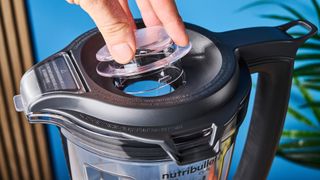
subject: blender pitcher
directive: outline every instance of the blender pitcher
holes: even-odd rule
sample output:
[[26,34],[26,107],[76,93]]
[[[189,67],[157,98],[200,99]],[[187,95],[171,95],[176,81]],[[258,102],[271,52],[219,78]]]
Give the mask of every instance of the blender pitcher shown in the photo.
[[[212,32],[198,26],[186,23],[187,32],[190,38],[190,44],[185,47],[176,46],[162,27],[143,28],[143,23],[138,23],[139,29],[135,32],[137,41],[137,51],[133,60],[125,65],[116,63],[112,58],[99,31],[95,29],[83,34],[64,49],[32,67],[21,79],[20,94],[14,97],[16,110],[24,112],[30,123],[40,123],[53,124],[59,126],[72,179],[106,180],[159,180],[172,179],[201,180],[226,179],[238,129],[246,114],[251,87],[251,73],[258,73],[258,82],[250,128],[241,160],[234,178],[251,180],[266,178],[272,162],[284,123],[290,92],[294,60],[298,47],[318,31],[314,25],[306,21],[299,20],[275,27],[257,27],[218,33]],[[299,37],[291,37],[286,31],[295,26],[301,26],[308,29],[308,33]]]

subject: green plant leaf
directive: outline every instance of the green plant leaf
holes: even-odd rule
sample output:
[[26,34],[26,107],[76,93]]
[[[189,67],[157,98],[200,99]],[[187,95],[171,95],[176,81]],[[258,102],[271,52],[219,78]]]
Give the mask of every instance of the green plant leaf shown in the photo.
[[320,108],[320,101],[313,101],[315,102],[308,103],[301,105],[302,108],[309,107],[316,108]]
[[294,120],[300,121],[298,122],[304,123],[304,124],[312,127],[316,127],[316,125],[309,119],[305,116],[300,113],[293,108],[292,107],[288,107],[288,113],[296,119]]
[[283,151],[284,150],[300,149],[313,148],[320,148],[320,138],[316,139],[301,139],[296,141],[285,143],[281,143],[278,148],[278,149]]
[[264,18],[277,20],[286,21],[292,21],[296,19],[287,16],[273,15],[260,15],[260,17]]
[[[313,104],[311,103],[315,102],[305,87],[302,86],[300,82],[297,78],[293,78],[294,82],[298,88],[301,93],[307,104]],[[318,122],[319,124],[320,122],[320,108],[314,107],[312,106],[310,107],[314,115]]]
[[320,7],[318,3],[317,4],[317,0],[312,0],[313,7],[315,8],[317,14],[318,20],[319,26],[320,24]]
[[295,68],[294,72],[294,76],[311,76],[320,77],[320,62],[318,63],[313,63],[307,64],[297,68]]
[[308,49],[320,51],[320,44],[317,43],[307,42],[303,44],[300,48]]
[[302,165],[316,168],[320,168],[320,151],[314,151],[310,152],[302,151],[294,152],[296,151],[288,152],[283,152],[282,150],[278,150],[277,153],[277,155],[293,162],[298,163]]
[[287,11],[296,18],[299,19],[305,19],[302,14],[301,14],[293,8],[285,4],[277,2],[271,1],[259,1],[251,3],[250,3],[244,6],[237,11],[241,11],[254,7],[268,4],[272,5],[271,4],[279,6]]
[[320,91],[320,84],[315,84],[307,83],[303,83],[303,86],[306,88],[316,90],[316,91]]
[[308,78],[304,79],[305,82],[314,83],[320,83],[320,78],[315,77],[317,78],[315,78],[311,77],[313,78]]
[[302,138],[300,139],[316,138],[314,139],[318,138],[319,140],[320,136],[320,130],[318,131],[314,131],[298,130],[284,130],[282,133],[282,137],[287,138],[293,139],[297,139]]
[[298,54],[295,59],[298,60],[320,60],[320,53],[314,53],[304,54],[300,53],[302,54]]
[[275,4],[277,4],[281,7],[289,12],[297,18],[303,20],[301,19],[306,19],[301,15],[303,14],[301,14],[297,11],[289,6],[284,4],[275,2]]

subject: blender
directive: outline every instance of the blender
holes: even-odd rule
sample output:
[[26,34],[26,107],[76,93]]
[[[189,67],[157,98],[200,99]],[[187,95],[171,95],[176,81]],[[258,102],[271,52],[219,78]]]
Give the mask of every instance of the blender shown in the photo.
[[[20,94],[14,97],[16,111],[23,111],[30,123],[38,123],[53,124],[59,127],[72,179],[109,180],[155,180],[171,179],[201,180],[226,179],[233,152],[237,132],[246,114],[251,87],[251,73],[259,73],[253,113],[244,150],[234,179],[263,179],[267,177],[283,127],[290,93],[294,60],[297,50],[306,40],[317,32],[317,28],[306,20],[298,20],[276,27],[256,27],[217,33],[192,24],[185,23],[190,40],[189,46],[178,47],[167,34],[163,28],[159,26],[144,28],[142,22],[136,25],[140,28],[135,32],[137,43],[137,51],[134,59],[125,65],[116,63],[112,58],[99,31],[94,29],[80,36],[64,49],[32,67],[21,79]],[[307,29],[307,33],[298,37],[292,37],[287,31],[296,26],[301,26]]]

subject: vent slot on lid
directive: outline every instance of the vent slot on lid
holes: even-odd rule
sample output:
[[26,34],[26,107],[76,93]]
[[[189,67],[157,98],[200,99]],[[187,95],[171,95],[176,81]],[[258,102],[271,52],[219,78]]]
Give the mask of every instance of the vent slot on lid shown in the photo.
[[213,133],[213,129],[211,128],[207,128],[190,134],[177,135],[173,136],[173,140],[178,150],[182,152],[190,149],[196,147],[205,146],[209,146],[209,143],[211,139],[211,134]]

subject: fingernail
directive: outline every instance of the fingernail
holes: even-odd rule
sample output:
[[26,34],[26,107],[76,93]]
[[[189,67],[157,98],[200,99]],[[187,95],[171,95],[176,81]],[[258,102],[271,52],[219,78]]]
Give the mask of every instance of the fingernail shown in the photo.
[[120,63],[127,63],[131,60],[133,56],[133,52],[129,45],[130,44],[124,43],[120,43],[122,44],[113,45],[111,48],[112,52],[111,52],[114,59]]

